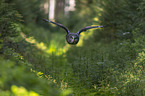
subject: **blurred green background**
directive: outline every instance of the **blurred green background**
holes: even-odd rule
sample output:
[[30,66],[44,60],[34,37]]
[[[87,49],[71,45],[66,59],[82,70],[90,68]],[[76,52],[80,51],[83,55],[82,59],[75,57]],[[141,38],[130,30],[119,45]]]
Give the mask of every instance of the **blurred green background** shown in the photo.
[[[0,0],[0,96],[145,96],[145,26],[145,0],[74,0]],[[45,22],[42,20],[43,18],[52,20],[60,23],[69,28],[71,32],[76,32],[80,29],[92,25],[104,25],[105,27],[101,29],[93,29],[86,31],[88,32],[81,33],[80,40],[78,44],[74,46],[68,44],[65,40],[66,31],[59,27]]]

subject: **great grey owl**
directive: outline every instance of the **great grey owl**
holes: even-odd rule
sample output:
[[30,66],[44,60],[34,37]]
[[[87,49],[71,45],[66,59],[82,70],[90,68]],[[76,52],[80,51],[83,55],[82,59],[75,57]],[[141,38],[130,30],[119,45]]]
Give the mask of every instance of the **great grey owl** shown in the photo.
[[66,40],[69,44],[73,44],[74,45],[78,43],[79,39],[79,35],[80,33],[85,31],[89,29],[96,28],[101,28],[104,26],[88,26],[80,30],[76,33],[70,33],[70,30],[69,32],[68,28],[61,24],[54,22],[51,21],[46,19],[43,19],[44,21],[49,22],[53,24],[57,25],[62,28],[67,32],[66,39]]

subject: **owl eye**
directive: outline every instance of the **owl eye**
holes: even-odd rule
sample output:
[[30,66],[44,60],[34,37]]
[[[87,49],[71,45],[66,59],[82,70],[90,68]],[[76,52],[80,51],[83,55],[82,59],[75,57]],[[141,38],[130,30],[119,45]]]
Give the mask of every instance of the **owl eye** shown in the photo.
[[74,39],[73,35],[72,37],[71,35],[71,39]]

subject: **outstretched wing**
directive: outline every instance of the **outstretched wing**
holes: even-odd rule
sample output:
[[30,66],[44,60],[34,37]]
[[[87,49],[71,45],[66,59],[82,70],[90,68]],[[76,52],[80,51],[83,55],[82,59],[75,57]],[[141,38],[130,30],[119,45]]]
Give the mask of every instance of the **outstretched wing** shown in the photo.
[[59,26],[60,27],[66,30],[67,33],[69,33],[69,32],[68,28],[61,24],[54,22],[51,21],[46,19],[43,19],[44,21],[52,23]]
[[88,26],[82,29],[77,32],[79,34],[82,32],[89,30],[87,29],[98,28],[102,28],[104,26]]

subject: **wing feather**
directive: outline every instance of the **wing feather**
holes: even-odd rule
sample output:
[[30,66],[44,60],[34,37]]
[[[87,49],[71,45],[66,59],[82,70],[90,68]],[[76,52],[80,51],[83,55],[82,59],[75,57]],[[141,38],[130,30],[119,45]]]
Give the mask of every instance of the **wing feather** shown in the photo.
[[45,19],[42,19],[46,22],[49,22],[58,26],[64,29],[64,31],[65,29],[68,34],[69,32],[68,28],[63,25],[49,20]]
[[79,34],[82,32],[89,30],[87,29],[98,28],[102,28],[104,26],[88,26],[82,29],[77,32]]

